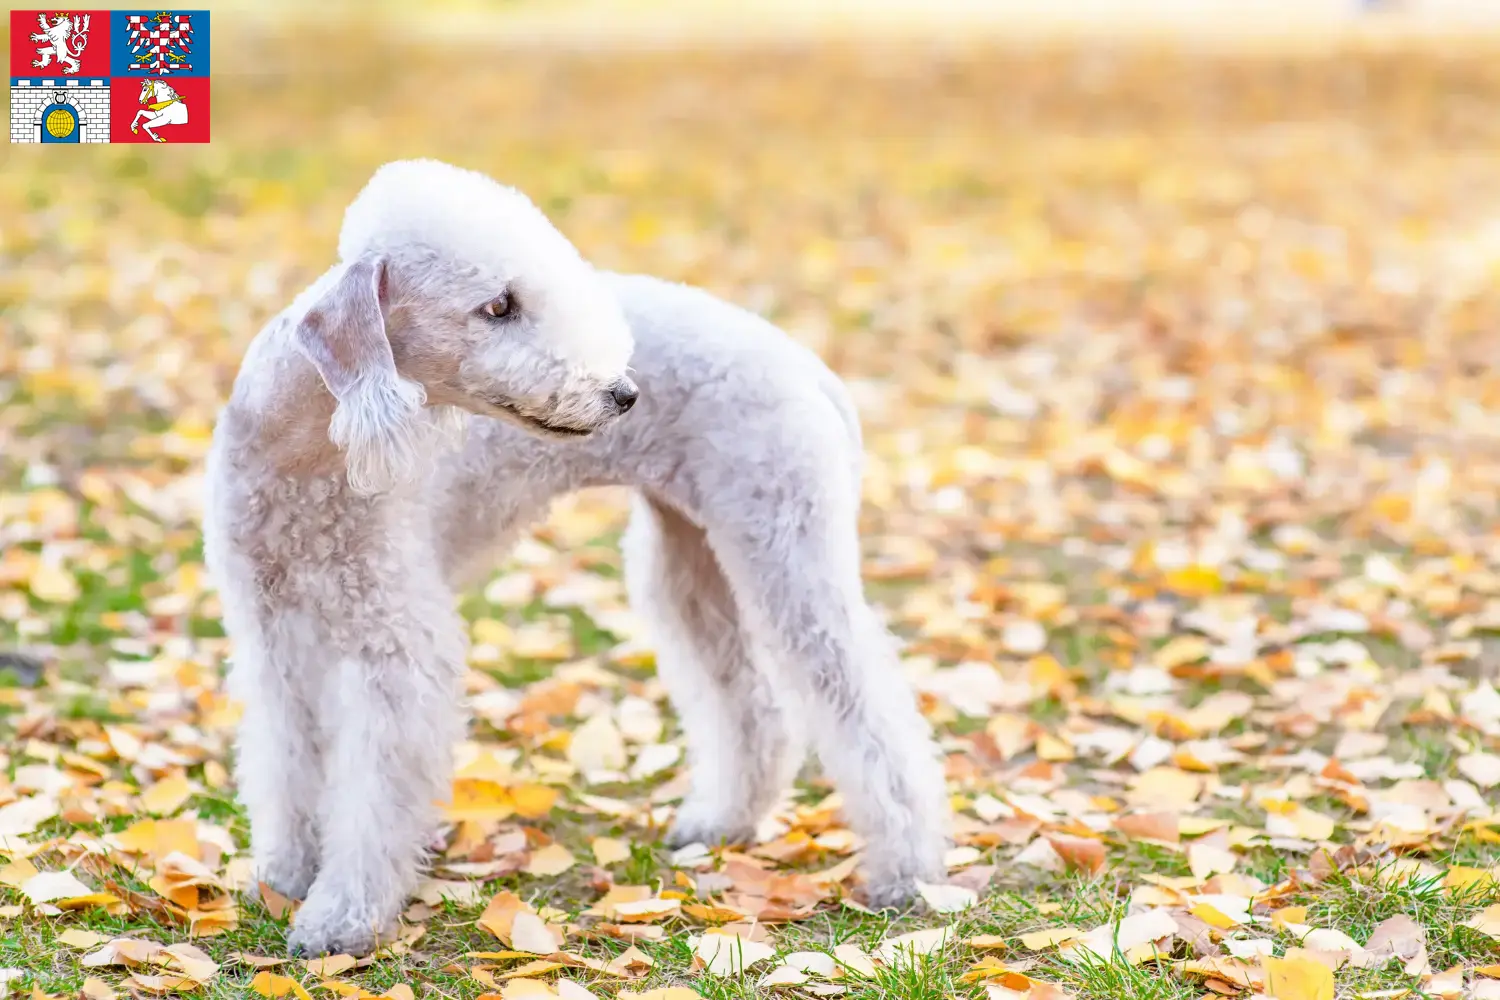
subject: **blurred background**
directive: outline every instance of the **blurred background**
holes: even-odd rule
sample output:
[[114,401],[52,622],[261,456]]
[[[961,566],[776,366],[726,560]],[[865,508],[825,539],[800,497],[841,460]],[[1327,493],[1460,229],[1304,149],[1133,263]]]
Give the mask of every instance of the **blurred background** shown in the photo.
[[[519,0],[503,3],[227,3],[214,5],[213,142],[205,147],[4,150],[0,176],[0,483],[71,490],[121,474],[148,506],[112,542],[163,541],[162,574],[192,545],[197,463],[248,338],[331,260],[342,208],[379,162],[431,155],[486,172],[527,192],[600,265],[698,283],[781,322],[854,382],[872,431],[871,544],[894,561],[952,559],[971,573],[989,532],[1025,532],[1041,540],[1193,518],[1226,502],[1264,517],[1280,501],[1315,504],[1317,517],[1368,518],[1371,497],[1434,481],[1444,494],[1398,532],[1462,523],[1449,492],[1488,512],[1491,467],[1452,459],[1493,445],[1493,275],[1500,242],[1495,5],[1481,0],[1059,0],[753,0]],[[124,556],[31,524],[43,499],[6,493],[0,580],[20,584],[49,560],[90,573]],[[74,637],[53,607],[13,590],[0,605],[0,630],[43,642]],[[1136,504],[1141,488],[1168,492],[1172,505]],[[1259,480],[1263,449],[1279,456]]]

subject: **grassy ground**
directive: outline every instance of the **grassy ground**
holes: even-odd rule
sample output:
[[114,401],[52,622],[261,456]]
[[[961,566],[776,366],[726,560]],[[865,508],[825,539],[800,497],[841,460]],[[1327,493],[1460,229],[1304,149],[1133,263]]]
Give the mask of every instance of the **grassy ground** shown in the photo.
[[[1500,704],[1491,636],[1500,626],[1500,550],[1495,546],[1500,238],[1500,63],[1491,44],[1255,57],[1143,48],[792,44],[665,52],[426,46],[344,28],[282,31],[216,47],[213,145],[197,149],[11,150],[0,172],[0,638],[46,654],[45,683],[0,689],[0,973],[11,988],[57,994],[196,990],[208,996],[315,989],[448,997],[570,995],[562,979],[607,997],[682,987],[706,996],[1177,998],[1262,993],[1281,998],[1497,995]],[[868,913],[858,906],[857,848],[813,769],[755,846],[673,858],[658,835],[684,785],[678,734],[618,581],[621,498],[607,492],[570,500],[463,609],[474,625],[474,714],[449,841],[393,952],[348,970],[281,961],[287,918],[244,896],[246,827],[226,771],[235,713],[220,684],[227,648],[200,564],[198,476],[211,422],[254,330],[330,261],[341,208],[377,163],[406,154],[442,156],[521,186],[599,263],[697,283],[769,315],[822,353],[855,387],[871,450],[864,523],[871,593],[908,644],[908,667],[944,748],[957,820],[953,881],[912,912]],[[510,917],[524,903],[565,936],[548,970]],[[721,976],[701,967],[724,922],[751,968]],[[641,886],[659,920],[596,912],[618,886]],[[172,953],[105,946],[120,937],[200,948]],[[623,976],[595,969],[636,948]]]

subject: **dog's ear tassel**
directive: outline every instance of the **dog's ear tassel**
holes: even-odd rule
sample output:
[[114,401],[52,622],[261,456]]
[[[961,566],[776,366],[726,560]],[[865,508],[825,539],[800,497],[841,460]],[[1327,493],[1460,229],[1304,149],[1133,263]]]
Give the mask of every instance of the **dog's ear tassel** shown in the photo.
[[385,262],[376,256],[351,262],[326,294],[312,306],[297,324],[294,337],[299,349],[310,360],[337,403],[329,428],[330,439],[345,452],[349,485],[357,492],[368,494],[390,489],[410,474],[417,461],[416,419],[426,401],[423,387],[398,375],[384,323]]

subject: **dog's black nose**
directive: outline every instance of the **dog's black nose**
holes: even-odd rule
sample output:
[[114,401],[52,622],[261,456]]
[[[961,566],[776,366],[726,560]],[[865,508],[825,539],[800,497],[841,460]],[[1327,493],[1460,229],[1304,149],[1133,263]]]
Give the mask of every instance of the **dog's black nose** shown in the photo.
[[611,394],[613,400],[621,413],[629,411],[635,404],[639,394],[636,386],[627,380],[623,380],[612,387]]

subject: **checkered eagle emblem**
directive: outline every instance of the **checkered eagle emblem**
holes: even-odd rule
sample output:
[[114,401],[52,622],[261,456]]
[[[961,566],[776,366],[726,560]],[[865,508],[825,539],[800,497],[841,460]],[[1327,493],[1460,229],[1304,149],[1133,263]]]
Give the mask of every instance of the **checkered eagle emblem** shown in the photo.
[[128,19],[128,43],[130,51],[130,70],[159,75],[192,70],[192,64],[188,60],[192,39],[191,15],[187,14],[174,14],[169,11],[161,11],[153,15],[131,15]]

